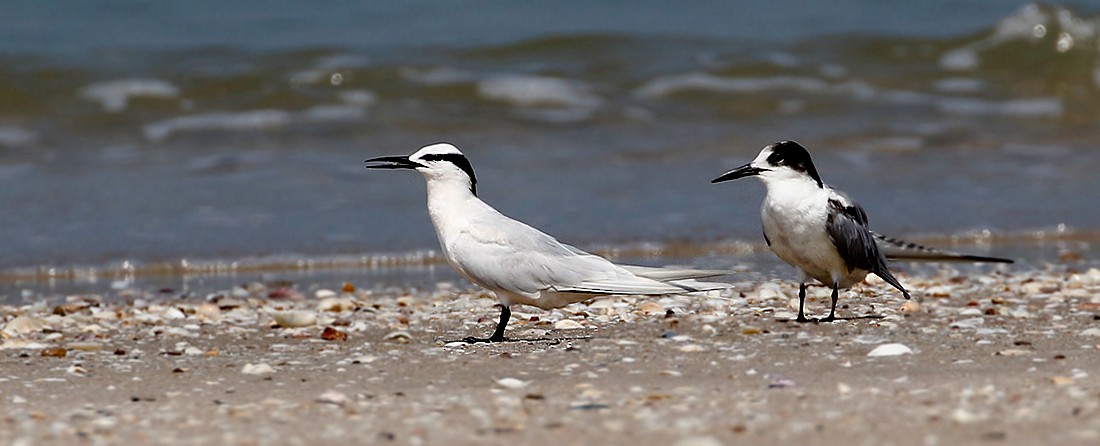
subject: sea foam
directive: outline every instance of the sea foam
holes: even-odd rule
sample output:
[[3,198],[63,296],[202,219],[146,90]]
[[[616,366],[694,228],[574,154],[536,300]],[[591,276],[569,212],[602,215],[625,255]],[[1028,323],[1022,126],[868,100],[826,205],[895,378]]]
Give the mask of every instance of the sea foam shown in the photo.
[[78,93],[82,98],[100,103],[107,112],[121,112],[127,108],[130,98],[137,97],[168,99],[179,97],[180,91],[174,84],[158,79],[120,79],[93,83],[81,88]]

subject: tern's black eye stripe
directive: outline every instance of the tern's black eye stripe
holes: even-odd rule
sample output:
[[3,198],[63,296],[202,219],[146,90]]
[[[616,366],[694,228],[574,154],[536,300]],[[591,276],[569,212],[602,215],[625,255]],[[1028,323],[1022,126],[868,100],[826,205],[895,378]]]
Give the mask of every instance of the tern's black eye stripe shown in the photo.
[[476,186],[477,180],[472,166],[468,160],[464,155],[456,153],[448,153],[444,154],[427,154],[421,157],[421,160],[428,162],[433,161],[442,161],[449,162],[460,168],[462,170],[468,175],[471,181],[470,189],[476,196]]

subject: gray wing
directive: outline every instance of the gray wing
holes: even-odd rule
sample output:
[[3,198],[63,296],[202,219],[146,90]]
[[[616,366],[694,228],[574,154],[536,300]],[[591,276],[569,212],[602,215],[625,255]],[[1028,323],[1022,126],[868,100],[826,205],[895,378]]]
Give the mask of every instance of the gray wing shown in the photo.
[[908,298],[908,294],[888,269],[885,256],[876,242],[873,234],[868,228],[868,218],[863,208],[839,191],[830,189],[826,227],[827,234],[849,268],[849,272],[854,269],[861,269],[874,273],[899,290]]
[[464,229],[448,248],[455,259],[460,272],[472,280],[490,289],[507,291],[535,299],[544,291],[596,294],[673,294],[688,291],[684,287],[638,276],[603,258],[561,243],[554,238],[527,225],[498,214],[487,216],[485,221],[474,221]]

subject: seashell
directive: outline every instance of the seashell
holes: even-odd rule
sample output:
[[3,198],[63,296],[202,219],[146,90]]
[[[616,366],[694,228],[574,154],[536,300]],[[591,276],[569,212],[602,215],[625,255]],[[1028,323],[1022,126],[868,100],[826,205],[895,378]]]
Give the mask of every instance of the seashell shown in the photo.
[[294,328],[311,326],[316,324],[317,320],[316,314],[312,312],[302,311],[280,311],[270,313],[277,325],[284,328]]
[[325,404],[331,404],[339,406],[344,406],[349,402],[349,398],[343,393],[335,391],[327,391],[318,396],[315,400],[316,403]]
[[394,331],[384,336],[383,340],[399,342],[404,343],[408,343],[412,338],[408,332],[404,331]]
[[203,303],[198,307],[196,312],[198,317],[201,319],[206,320],[216,319],[220,317],[222,311],[219,305],[207,302],[208,303]]
[[74,342],[67,345],[68,350],[85,351],[98,351],[104,349],[104,345],[100,343],[96,342]]
[[41,352],[41,356],[46,357],[65,357],[67,353],[66,349],[62,347],[50,347],[48,348],[44,348]]
[[664,314],[666,310],[659,304],[655,302],[649,301],[641,303],[638,307],[638,311],[644,314],[651,315],[655,315]]
[[787,298],[787,295],[783,291],[778,284],[772,283],[764,283],[755,290],[755,298],[761,300],[768,300],[778,298]]
[[1080,336],[1096,337],[1100,337],[1100,328],[1089,328],[1079,333]]
[[554,325],[554,328],[560,330],[568,330],[581,329],[585,327],[578,322],[570,319],[565,319],[557,321]]
[[47,345],[40,343],[27,340],[17,339],[9,339],[0,344],[0,349],[44,349],[48,347]]
[[913,354],[912,349],[902,344],[896,343],[890,343],[886,344],[883,344],[876,347],[867,354],[868,357],[880,357],[897,356],[907,354]]
[[241,373],[248,375],[259,375],[272,374],[276,371],[273,367],[268,364],[264,363],[254,364],[249,363],[242,367]]
[[246,305],[246,302],[239,299],[233,298],[223,298],[218,300],[216,304],[219,309],[224,310],[230,310],[238,308]]
[[2,333],[9,337],[15,337],[41,331],[47,327],[44,321],[35,317],[24,315],[20,315],[8,322],[3,328]]
[[903,313],[916,313],[920,312],[921,308],[920,309],[920,304],[915,301],[907,300],[899,307],[899,311]]
[[327,289],[318,289],[314,294],[316,298],[320,299],[324,299],[336,297],[338,295],[335,291]]
[[500,379],[494,381],[502,387],[510,389],[519,389],[527,386],[531,382],[527,382],[514,378],[509,377]]
[[162,317],[167,320],[179,320],[187,318],[183,311],[178,308],[172,307],[170,308],[166,308],[161,314]]
[[339,312],[352,311],[357,307],[352,299],[333,297],[323,298],[318,304],[317,310],[324,312]]
[[332,341],[344,341],[348,340],[348,334],[342,331],[336,329],[332,327],[325,327],[321,334],[321,338],[325,340]]

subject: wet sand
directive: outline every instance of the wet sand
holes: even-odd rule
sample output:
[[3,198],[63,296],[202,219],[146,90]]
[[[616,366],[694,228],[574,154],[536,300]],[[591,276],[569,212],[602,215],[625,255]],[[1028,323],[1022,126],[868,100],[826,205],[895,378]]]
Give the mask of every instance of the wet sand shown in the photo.
[[[498,311],[484,293],[445,286],[430,292],[276,287],[256,284],[199,297],[171,299],[135,292],[123,293],[120,305],[94,296],[70,297],[65,304],[0,307],[4,325],[0,356],[0,444],[313,444],[324,442],[363,444],[614,444],[660,445],[765,444],[1098,444],[1100,436],[1100,270],[1066,272],[1051,270],[962,273],[951,270],[899,277],[916,296],[908,302],[877,279],[842,296],[838,316],[885,315],[827,323],[793,323],[796,285],[789,281],[735,283],[736,290],[717,297],[607,298],[550,312],[517,306],[507,334],[514,342],[471,345],[450,341],[490,331]],[[827,314],[827,289],[811,288],[810,314]]]

